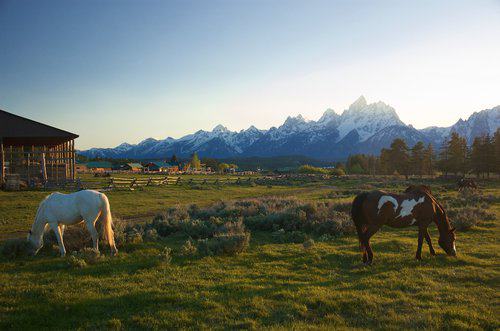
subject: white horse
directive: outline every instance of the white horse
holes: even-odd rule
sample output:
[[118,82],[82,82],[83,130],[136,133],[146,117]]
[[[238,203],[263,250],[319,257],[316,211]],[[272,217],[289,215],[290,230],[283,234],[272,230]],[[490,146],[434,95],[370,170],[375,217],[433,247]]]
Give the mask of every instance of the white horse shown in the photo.
[[39,205],[35,219],[27,239],[35,247],[34,255],[42,248],[44,230],[48,224],[55,234],[59,245],[61,256],[66,255],[63,239],[63,229],[65,225],[72,225],[84,221],[92,238],[94,249],[98,250],[98,233],[95,226],[96,221],[100,219],[102,223],[104,231],[104,235],[110,246],[112,254],[117,254],[112,226],[112,220],[108,198],[102,193],[92,190],[83,190],[71,194],[53,193],[46,197]]

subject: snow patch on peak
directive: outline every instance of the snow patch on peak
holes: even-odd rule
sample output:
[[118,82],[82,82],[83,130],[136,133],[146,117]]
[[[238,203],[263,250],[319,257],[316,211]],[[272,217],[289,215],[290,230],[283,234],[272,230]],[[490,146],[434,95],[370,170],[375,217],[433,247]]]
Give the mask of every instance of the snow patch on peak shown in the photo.
[[367,102],[364,96],[362,94],[354,103],[350,105],[349,109],[359,109],[363,108],[367,106]]
[[338,119],[340,116],[332,109],[328,108],[323,114],[317,123],[323,123],[330,122],[330,121]]
[[217,126],[213,128],[212,132],[227,132],[229,131],[226,127],[221,124],[217,125]]

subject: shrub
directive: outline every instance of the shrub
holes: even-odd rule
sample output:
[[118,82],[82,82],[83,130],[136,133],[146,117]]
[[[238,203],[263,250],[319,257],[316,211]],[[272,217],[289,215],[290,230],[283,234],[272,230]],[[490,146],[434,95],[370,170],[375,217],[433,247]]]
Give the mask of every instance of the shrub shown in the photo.
[[6,241],[2,246],[1,252],[3,256],[9,259],[14,259],[28,256],[32,254],[34,248],[31,243],[24,239],[12,239]]
[[152,228],[148,228],[150,229],[145,230],[143,236],[143,240],[146,241],[157,241],[159,238],[159,236],[156,229]]
[[340,212],[347,213],[345,214],[350,214],[351,210],[352,204],[351,202],[341,202],[339,203],[335,203],[333,206],[333,210]]
[[279,230],[272,233],[273,238],[276,242],[281,243],[303,243],[306,239],[307,241],[307,235],[301,231],[295,231],[287,232],[283,229],[279,229]]
[[141,231],[137,229],[131,229],[130,231],[126,232],[126,242],[129,243],[135,244],[142,243],[143,241],[143,235]]
[[222,221],[218,218],[213,218],[207,221],[197,220],[190,220],[182,222],[182,229],[184,233],[190,237],[197,239],[208,238],[213,236],[217,230],[217,223]]
[[235,255],[240,253],[244,251],[249,245],[250,237],[250,233],[246,232],[244,233],[230,233],[218,234],[211,238],[202,239],[198,240],[198,244],[197,251],[202,255]]
[[164,216],[159,215],[158,216],[154,218],[152,224],[151,222],[151,227],[153,228],[157,231],[158,235],[164,237],[169,235],[178,231],[181,229],[180,224],[178,220],[170,219],[166,219],[162,217]]
[[93,248],[84,248],[79,251],[73,255],[84,260],[87,264],[95,264],[101,259],[101,255],[99,251]]
[[453,227],[460,231],[465,231],[470,229],[474,226],[478,225],[481,221],[488,220],[495,220],[495,214],[489,213],[483,209],[467,207],[457,209],[449,209],[448,214],[451,223]]
[[321,235],[318,239],[319,242],[328,242],[334,240],[336,237],[329,234],[325,234]]
[[125,230],[127,226],[126,222],[120,219],[114,217],[113,221],[113,225],[115,244],[118,246],[122,246],[126,241],[126,234]]
[[[77,251],[85,247],[92,246],[92,240],[90,234],[84,223],[75,225],[69,226],[65,226],[63,232],[64,245],[67,251]],[[46,246],[59,245],[55,234],[53,230],[49,230],[44,233],[44,245]]]
[[331,170],[331,174],[334,176],[339,176],[337,177],[345,176],[346,174],[344,169],[342,168],[335,168]]
[[314,248],[315,243],[313,239],[307,239],[307,240],[303,242],[303,246],[306,251],[311,250],[313,248]]
[[189,239],[181,246],[180,250],[180,254],[183,256],[193,256],[197,254],[198,250],[196,246],[194,245],[192,240],[190,239]]
[[107,326],[108,330],[113,330],[115,331],[122,330],[122,323],[120,319],[116,318],[112,318],[107,321]]
[[304,166],[300,166],[298,170],[299,173],[312,174],[328,174],[329,171],[326,169],[321,168],[312,166],[310,165],[302,165]]
[[71,255],[67,257],[66,261],[69,267],[74,268],[84,268],[88,265],[87,264],[83,258],[78,257],[74,255]]
[[169,265],[172,259],[172,249],[166,246],[165,246],[158,256],[161,261]]

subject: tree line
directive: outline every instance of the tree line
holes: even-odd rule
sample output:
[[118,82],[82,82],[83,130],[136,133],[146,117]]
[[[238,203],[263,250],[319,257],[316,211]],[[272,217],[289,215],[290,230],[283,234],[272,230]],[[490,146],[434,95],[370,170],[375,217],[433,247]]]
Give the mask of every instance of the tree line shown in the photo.
[[381,150],[380,156],[357,154],[349,156],[345,163],[337,163],[337,167],[344,168],[348,174],[383,174],[388,175],[397,174],[407,176],[433,176],[438,170],[446,175],[451,174],[457,175],[474,174],[478,177],[489,177],[492,173],[500,174],[500,129],[497,129],[493,137],[486,135],[475,138],[472,144],[468,147],[466,139],[455,132],[440,146],[439,150],[435,150],[432,144],[426,145],[422,142],[417,142],[411,149],[402,138],[394,139],[389,148],[385,148]]

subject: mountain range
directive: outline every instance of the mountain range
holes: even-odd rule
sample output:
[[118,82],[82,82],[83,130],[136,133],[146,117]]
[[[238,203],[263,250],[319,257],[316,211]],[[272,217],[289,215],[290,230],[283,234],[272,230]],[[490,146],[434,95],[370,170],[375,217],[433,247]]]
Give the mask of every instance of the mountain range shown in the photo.
[[182,158],[188,157],[196,151],[200,157],[229,158],[258,156],[263,157],[293,155],[301,155],[323,160],[343,160],[350,154],[361,153],[378,154],[382,148],[388,147],[395,138],[403,138],[410,147],[419,141],[439,147],[452,132],[457,132],[471,143],[475,137],[486,134],[492,135],[500,126],[500,106],[474,113],[466,120],[461,119],[449,127],[430,127],[419,130],[401,121],[394,108],[380,101],[368,104],[365,98],[362,96],[340,115],[331,109],[327,109],[318,121],[309,121],[300,116],[288,117],[282,125],[265,130],[261,130],[252,125],[248,129],[237,132],[229,130],[222,125],[218,125],[211,131],[201,130],[178,139],[169,137],[162,140],[149,138],[137,144],[124,143],[114,148],[94,148],[78,152],[83,155],[89,157],[149,159],[159,159],[166,158],[174,154]]

